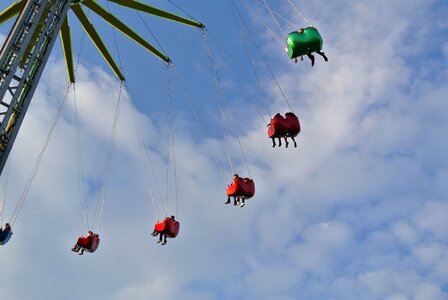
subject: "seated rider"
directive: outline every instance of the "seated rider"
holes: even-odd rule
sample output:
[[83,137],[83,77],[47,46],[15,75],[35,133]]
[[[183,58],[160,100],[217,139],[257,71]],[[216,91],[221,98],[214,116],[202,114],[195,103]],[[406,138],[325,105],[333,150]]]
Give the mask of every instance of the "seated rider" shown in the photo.
[[[233,176],[233,180],[232,185],[236,185],[239,178],[239,175],[238,174],[234,174]],[[234,206],[235,206],[239,205],[240,201],[240,198],[237,196],[235,196],[234,199]],[[224,203],[226,204],[230,204],[230,197],[228,194],[228,198],[226,202]]]
[[[311,61],[311,65],[314,66],[314,62],[315,58],[314,57],[308,49],[306,53],[308,57],[309,57]],[[327,63],[328,59],[325,55],[324,52],[319,51],[321,50],[316,50],[315,52],[322,56]],[[299,28],[298,33],[303,34],[305,29],[303,28]],[[301,61],[303,60],[303,56],[300,56]],[[295,63],[297,63],[297,58],[295,58]]]
[[0,226],[0,231],[4,232],[11,231],[11,228],[9,223],[7,223],[6,222],[5,227],[3,230]]
[[[156,236],[161,233],[159,232],[154,229],[154,230],[151,234],[152,236]],[[170,217],[165,217],[164,220],[168,220],[169,218]],[[174,216],[171,217],[174,219]]]
[[[245,205],[245,198],[246,200],[245,196],[242,196],[241,198],[241,202],[240,207],[244,207]],[[250,178],[244,178],[244,182],[247,182],[249,179]]]
[[[159,235],[159,241],[156,243],[161,243],[161,245],[165,245],[167,242],[167,237],[168,233],[166,231],[164,232],[157,232],[155,229],[152,234],[153,236],[157,236],[158,233]],[[171,220],[175,221],[175,217],[173,214],[170,218],[166,217],[165,220],[173,219]]]
[[[74,247],[71,250],[75,252],[79,252],[79,255],[83,255],[85,248],[84,249],[81,245],[80,246],[77,242]],[[92,231],[89,230],[88,232],[88,236],[86,237],[92,237],[94,235]],[[82,250],[81,251],[81,252],[78,251]]]
[[[282,124],[285,118],[279,113],[278,113],[271,119],[271,123],[267,124],[268,129],[269,128],[271,127],[273,122],[276,121],[276,123],[281,122]],[[272,135],[272,137],[271,138],[273,143],[273,147],[277,146],[276,145],[275,140],[275,138],[278,138],[279,146],[279,148],[282,144],[281,143],[281,137],[283,137],[283,135],[277,134],[276,135]]]

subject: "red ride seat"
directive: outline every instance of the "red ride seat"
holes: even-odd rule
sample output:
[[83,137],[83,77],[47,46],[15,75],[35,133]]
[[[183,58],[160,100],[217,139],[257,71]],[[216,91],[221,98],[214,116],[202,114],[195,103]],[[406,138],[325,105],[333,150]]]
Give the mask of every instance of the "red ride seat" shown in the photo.
[[269,138],[277,138],[282,137],[286,135],[286,120],[281,114],[277,113],[271,120],[270,125],[268,129],[268,134]]
[[180,227],[180,223],[177,221],[171,218],[165,218],[163,221],[156,223],[154,227],[154,231],[160,233],[167,234],[167,236],[171,238],[175,238],[178,234]]
[[255,192],[255,188],[254,181],[251,179],[238,177],[238,178],[234,180],[230,186],[228,187],[226,191],[228,196],[237,197],[243,197],[246,199],[248,199],[254,196]]
[[295,137],[299,134],[301,129],[299,120],[297,116],[293,113],[291,112],[289,112],[285,114],[285,119],[286,123],[285,123],[287,135],[289,137]]
[[92,252],[92,253],[96,251],[98,247],[100,242],[99,236],[98,234],[94,234],[86,237],[80,237],[78,238],[77,245],[81,246],[84,250],[88,252]]
[[268,134],[269,138],[290,137],[295,137],[299,134],[301,129],[299,120],[297,116],[291,112],[287,112],[284,117],[278,113],[271,120],[270,125],[268,129]]
[[273,147],[276,147],[275,138],[277,138],[280,146],[281,146],[281,138],[284,138],[286,143],[286,147],[288,147],[288,143],[287,138],[290,137],[293,141],[296,148],[297,144],[294,138],[298,135],[301,129],[300,123],[298,118],[295,114],[291,112],[287,112],[284,117],[278,113],[272,118],[270,123],[268,126],[268,137],[272,139],[273,143]]

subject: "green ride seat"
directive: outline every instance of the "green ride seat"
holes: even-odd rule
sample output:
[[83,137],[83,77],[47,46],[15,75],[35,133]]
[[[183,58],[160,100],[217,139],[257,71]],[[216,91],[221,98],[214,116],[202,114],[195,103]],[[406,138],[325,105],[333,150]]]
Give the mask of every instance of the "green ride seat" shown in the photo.
[[299,33],[298,31],[290,32],[286,40],[289,59],[293,59],[300,56],[305,55],[309,51],[310,53],[322,50],[323,41],[321,36],[317,29],[313,27],[308,27],[304,29],[303,33]]

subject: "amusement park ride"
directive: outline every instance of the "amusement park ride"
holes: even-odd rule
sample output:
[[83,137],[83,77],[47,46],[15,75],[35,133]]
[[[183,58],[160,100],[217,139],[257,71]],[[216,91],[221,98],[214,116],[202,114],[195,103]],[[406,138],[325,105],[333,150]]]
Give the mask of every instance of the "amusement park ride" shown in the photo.
[[[75,73],[68,11],[71,9],[74,15],[80,22],[84,30],[119,80],[123,82],[125,78],[120,68],[115,61],[83,8],[88,9],[154,55],[168,64],[172,63],[169,57],[141,37],[125,24],[94,0],[18,0],[0,13],[0,25],[15,17],[14,23],[0,51],[0,175],[1,175],[33,96],[58,35],[60,37],[70,84],[75,83]],[[314,60],[312,53],[317,53],[328,61],[322,50],[323,41],[318,31],[305,19],[310,26],[289,33],[286,39],[286,50],[288,57],[296,62],[306,54],[314,66]],[[289,137],[297,148],[295,138],[301,129],[298,117],[293,113],[290,105],[276,79],[275,81],[291,111],[286,113],[284,118],[279,112],[268,122],[268,137],[272,139],[273,147],[277,146],[275,140],[277,138],[280,147],[282,138],[287,146]],[[234,173],[230,156],[230,149],[225,135],[226,148],[229,154],[229,162],[233,176],[233,183],[227,185],[226,193],[228,198],[226,204],[230,204],[230,197],[234,197],[234,205],[244,207],[246,199],[252,198],[255,193],[255,184],[250,175],[248,164],[241,145],[238,140],[247,168],[248,178],[243,178]],[[165,11],[135,0],[104,0],[129,8],[197,28],[204,29],[203,23]],[[159,234],[159,243],[165,244],[167,236],[173,238],[178,235],[180,223],[174,215],[168,218],[165,206],[165,219],[155,224],[153,235]],[[93,252],[97,249],[100,239],[98,234],[90,231],[87,237],[81,236],[72,250]],[[0,246],[9,241],[12,233],[11,229],[26,196],[24,191],[13,214],[11,224],[6,223],[3,231],[0,224]],[[212,72],[217,90],[222,90],[218,74],[214,68],[213,58],[206,42]],[[0,211],[3,221],[4,200],[0,198]],[[81,204],[81,224],[83,224],[83,208]],[[229,0],[233,7],[237,9],[233,1]],[[287,1],[297,10],[290,0]],[[267,9],[272,12],[265,1]],[[114,134],[114,125],[111,140]],[[89,228],[93,227],[94,220]],[[153,198],[154,210],[156,210]]]
[[[18,0],[0,13],[0,25],[14,17],[15,21],[1,49],[0,57],[0,175],[1,175],[32,98],[59,33],[64,54],[70,84],[75,83],[75,77],[68,12],[71,9],[85,31],[120,81],[125,81],[124,76],[83,9],[85,7],[96,14],[112,26],[123,33],[157,57],[169,64],[171,60],[163,53],[142,38],[125,24],[94,0]],[[199,28],[204,28],[203,24],[159,9],[134,0],[107,0],[122,6],[153,15],[183,24]],[[81,254],[85,251],[94,252],[98,246],[100,240],[98,235],[89,230],[88,237],[81,236],[72,250]],[[17,205],[10,222],[5,224],[5,229],[0,224],[0,245],[6,244],[12,236],[11,226],[13,226],[27,193],[23,193]],[[0,214],[3,221],[5,199],[0,199]],[[164,230],[160,234],[166,237],[169,232]],[[84,212],[81,206],[81,216]]]
[[[170,64],[170,58],[142,38],[121,21],[101,6],[94,0],[22,0],[16,2],[0,13],[0,25],[17,15],[15,22],[4,43],[0,53],[0,174],[1,174],[26,113],[33,95],[59,33],[61,38],[69,79],[71,83],[75,82],[75,74],[72,55],[70,30],[67,11],[72,10],[93,42],[118,78],[123,81],[125,78],[92,24],[89,20],[82,7],[87,7],[101,17],[111,25],[164,61]],[[109,0],[120,5],[193,27],[204,28],[203,24],[159,9],[133,0]]]

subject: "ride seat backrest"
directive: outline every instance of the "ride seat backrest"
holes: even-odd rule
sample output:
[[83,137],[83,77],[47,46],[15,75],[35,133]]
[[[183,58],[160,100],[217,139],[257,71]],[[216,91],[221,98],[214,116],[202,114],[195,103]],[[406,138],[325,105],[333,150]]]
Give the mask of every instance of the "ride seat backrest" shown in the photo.
[[287,47],[288,53],[289,58],[292,59],[301,56],[306,55],[309,50],[310,53],[322,50],[323,41],[321,36],[317,29],[313,27],[306,27],[303,33],[299,33],[298,31],[294,31],[289,34],[286,40]]
[[253,180],[249,178],[238,178],[238,179],[233,181],[233,182],[227,189],[227,195],[234,197],[242,197],[249,198],[253,196],[255,192],[255,188]]
[[12,235],[12,231],[10,230],[6,230],[4,231],[0,231],[0,245],[5,245],[10,239]]
[[168,237],[176,237],[179,231],[180,227],[180,223],[177,221],[170,218],[167,218],[162,221],[158,223],[155,224],[154,229],[155,231],[160,233],[167,234]]

